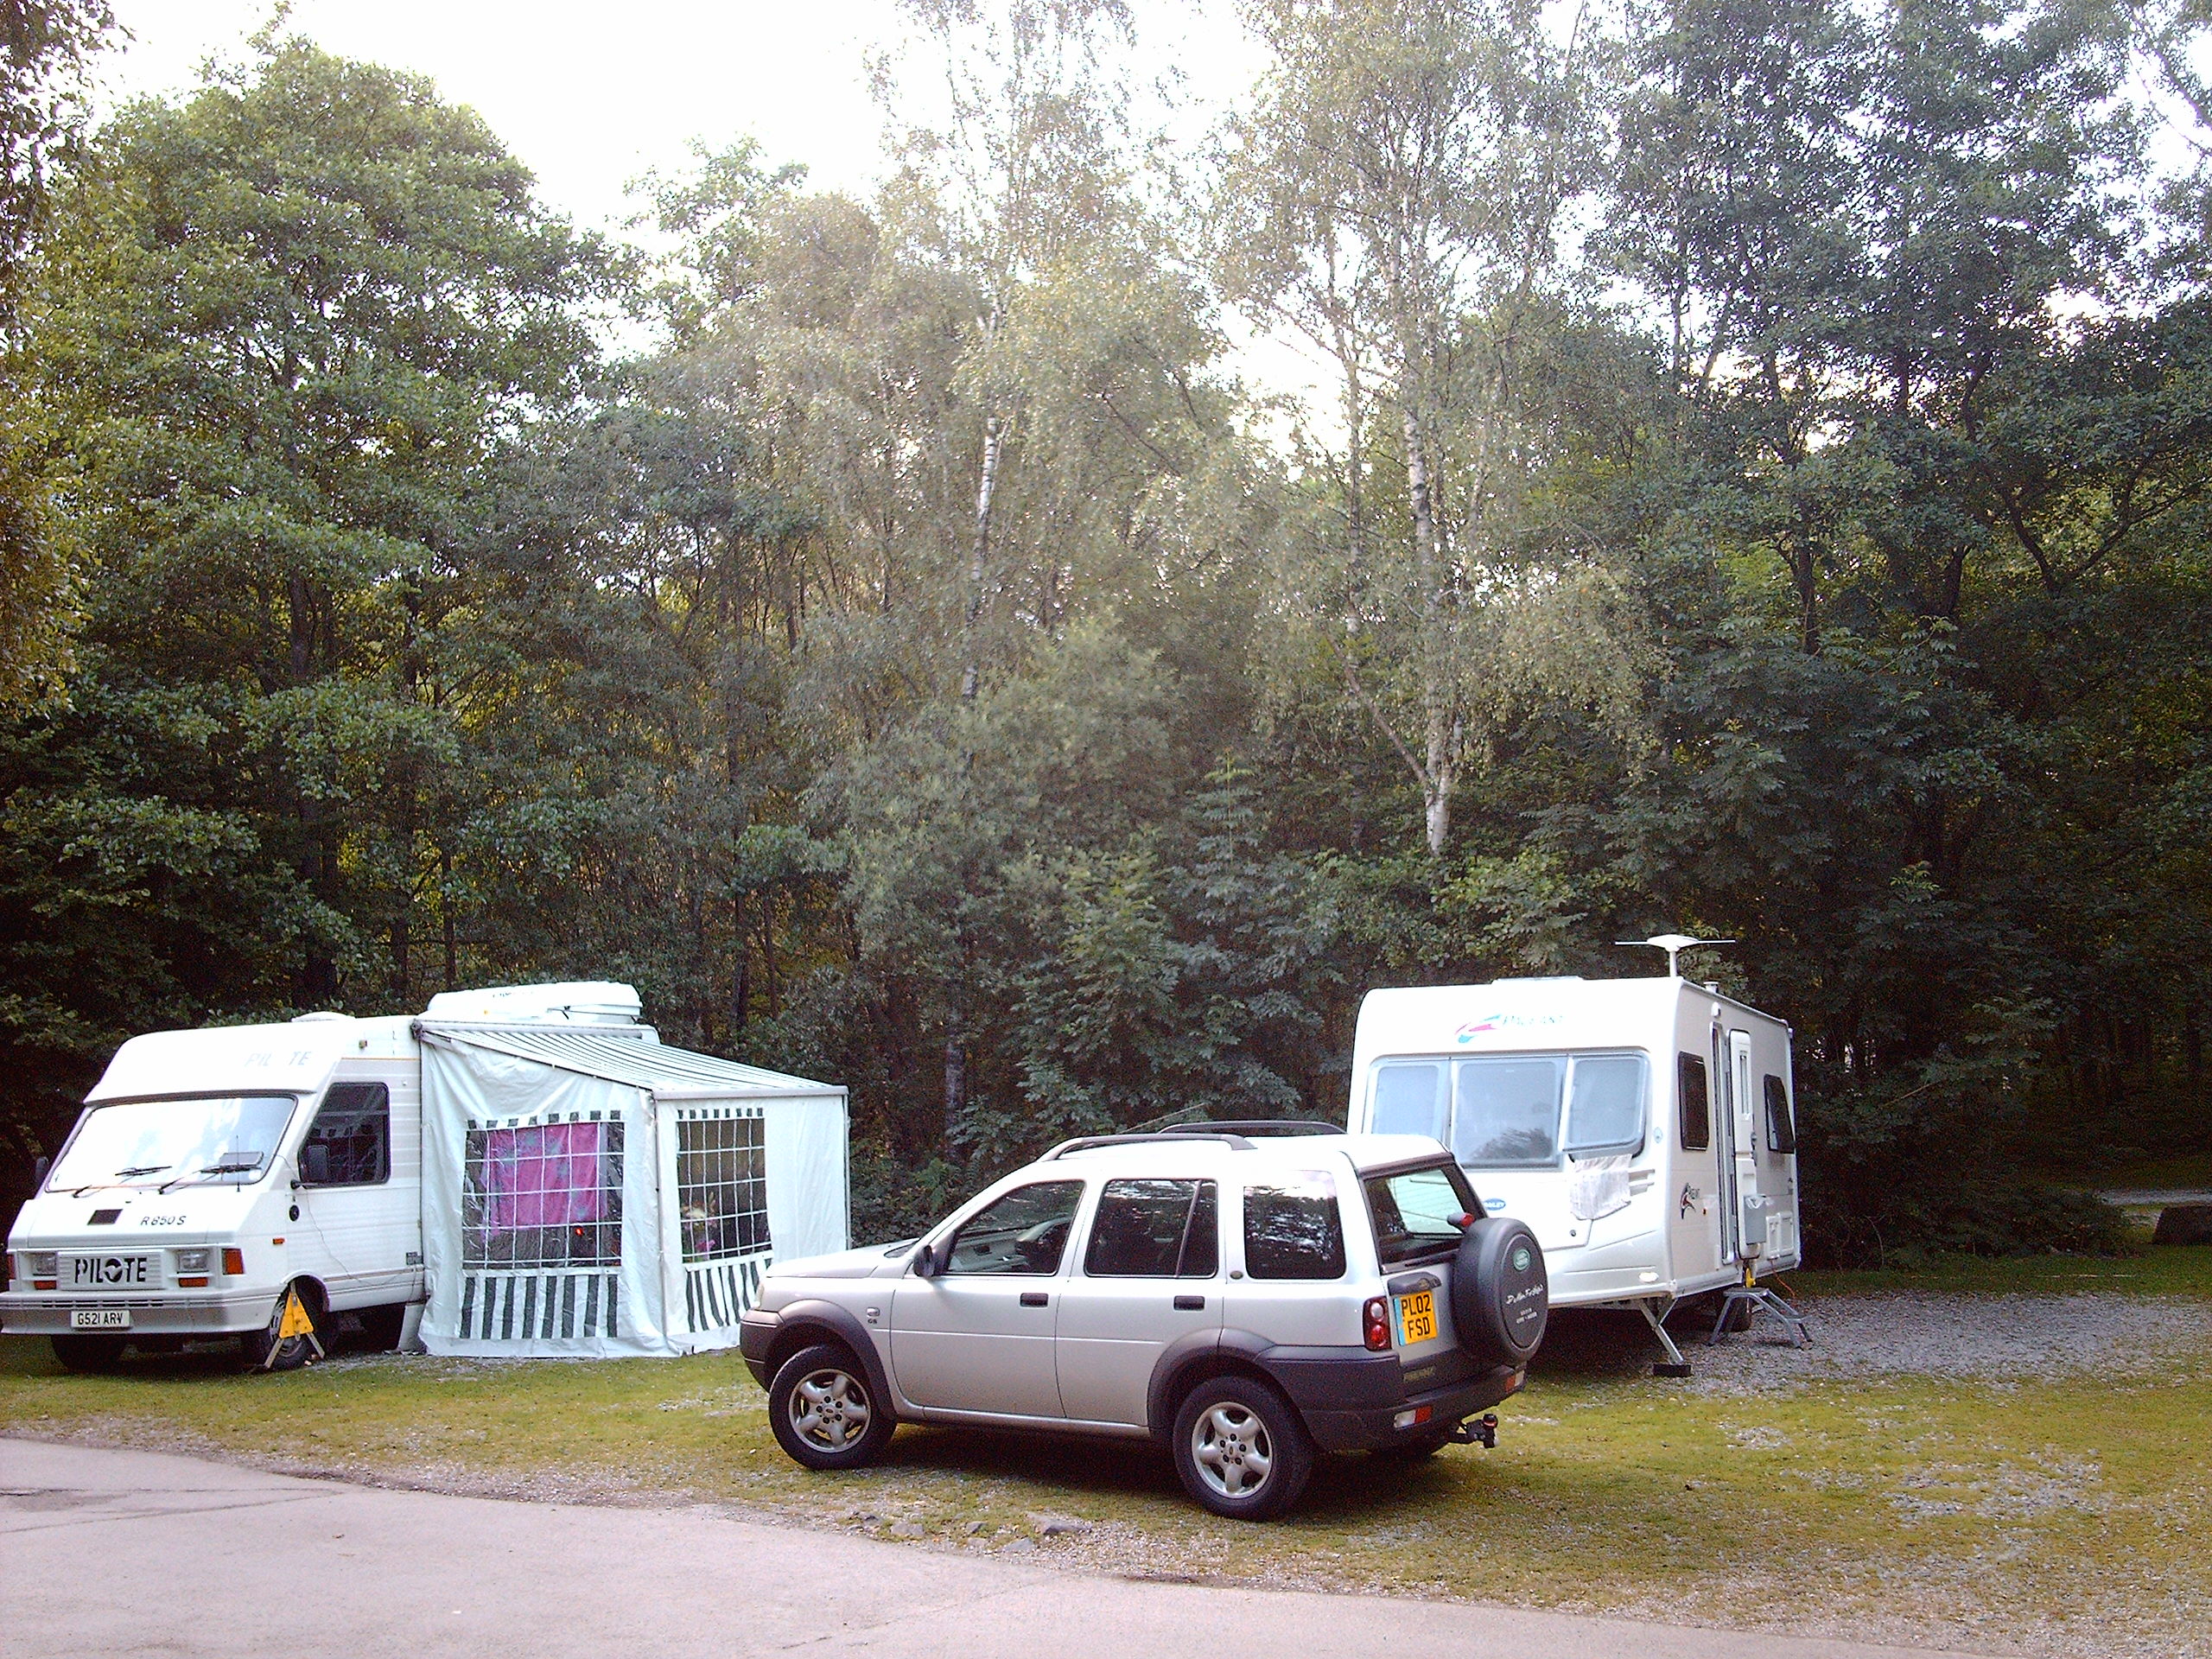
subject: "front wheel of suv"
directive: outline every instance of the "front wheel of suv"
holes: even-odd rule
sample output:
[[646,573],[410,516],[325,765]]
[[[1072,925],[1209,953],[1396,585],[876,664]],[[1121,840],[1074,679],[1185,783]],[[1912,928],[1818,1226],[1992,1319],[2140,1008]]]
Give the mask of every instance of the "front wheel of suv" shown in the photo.
[[876,1398],[861,1364],[842,1346],[823,1343],[800,1351],[779,1367],[769,1389],[769,1412],[772,1430],[782,1448],[796,1461],[811,1469],[830,1470],[853,1469],[874,1462],[891,1437],[896,1423],[887,1403]]
[[1172,1444],[1178,1473],[1191,1497],[1211,1512],[1227,1517],[1256,1521],[1274,1518],[1287,1510],[1300,1496],[1313,1472],[1315,1456],[1312,1440],[1291,1405],[1271,1387],[1246,1377],[1229,1376],[1200,1382],[1185,1397],[1176,1416]]

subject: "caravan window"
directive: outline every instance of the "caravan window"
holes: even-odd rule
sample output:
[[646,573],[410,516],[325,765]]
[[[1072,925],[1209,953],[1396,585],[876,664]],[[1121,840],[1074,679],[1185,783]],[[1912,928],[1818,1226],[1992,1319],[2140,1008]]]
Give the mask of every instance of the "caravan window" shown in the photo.
[[1705,1061],[1699,1056],[1685,1052],[1678,1055],[1678,1091],[1680,1146],[1686,1150],[1705,1150],[1712,1145],[1707,1075]]
[[464,1150],[463,1267],[526,1268],[619,1265],[620,1259],[623,1125],[618,1119],[467,1130]]
[[1781,1077],[1768,1073],[1764,1079],[1764,1085],[1768,1145],[1773,1153],[1783,1155],[1794,1154],[1797,1150],[1793,1114],[1786,1087]]
[[1639,1054],[1579,1055],[1573,1058],[1569,1087],[1566,1150],[1570,1157],[1586,1159],[1605,1155],[1631,1154],[1642,1149],[1644,1137],[1644,1107],[1647,1092],[1645,1060]]
[[1452,1146],[1460,1164],[1489,1167],[1541,1166],[1556,1163],[1561,1096],[1567,1065],[1565,1056],[1503,1056],[1471,1058],[1459,1063]]
[[1392,1063],[1377,1066],[1375,1076],[1371,1129],[1374,1134],[1416,1134],[1440,1141],[1445,1137],[1446,1096],[1444,1079],[1446,1068],[1443,1063]]

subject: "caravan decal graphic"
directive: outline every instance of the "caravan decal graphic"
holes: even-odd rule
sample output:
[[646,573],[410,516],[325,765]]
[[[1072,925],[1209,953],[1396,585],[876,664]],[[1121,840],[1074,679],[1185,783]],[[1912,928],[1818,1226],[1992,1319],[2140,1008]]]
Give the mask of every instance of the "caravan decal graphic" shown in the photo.
[[1480,1035],[1496,1032],[1539,1029],[1562,1024],[1564,1017],[1558,1014],[1493,1013],[1478,1017],[1462,1025],[1455,1033],[1454,1042],[1464,1046]]

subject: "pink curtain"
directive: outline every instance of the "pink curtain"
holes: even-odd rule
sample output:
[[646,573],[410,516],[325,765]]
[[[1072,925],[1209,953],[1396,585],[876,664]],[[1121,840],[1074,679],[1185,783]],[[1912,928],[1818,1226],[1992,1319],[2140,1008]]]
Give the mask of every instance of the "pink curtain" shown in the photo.
[[605,1218],[605,1201],[600,1180],[604,1123],[581,1122],[488,1131],[485,1137],[484,1178],[488,1200],[484,1223],[489,1232],[600,1221]]

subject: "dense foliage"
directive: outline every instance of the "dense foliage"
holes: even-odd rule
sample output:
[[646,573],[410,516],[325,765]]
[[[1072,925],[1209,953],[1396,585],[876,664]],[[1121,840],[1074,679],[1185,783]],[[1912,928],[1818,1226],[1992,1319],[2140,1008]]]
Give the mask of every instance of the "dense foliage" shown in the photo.
[[[276,41],[181,100],[124,109],[68,162],[24,272],[16,373],[38,411],[44,553],[72,564],[79,609],[66,697],[16,703],[0,723],[0,1135],[17,1186],[106,1052],[133,1030],[323,1007],[404,1012],[442,987],[546,976],[632,980],[670,1039],[851,1085],[862,1227],[893,1229],[1049,1140],[1178,1114],[1340,1116],[1357,999],[1370,985],[1649,969],[1610,942],[1673,927],[1743,941],[1698,966],[1794,1022],[1813,1243],[1831,1255],[2095,1243],[2096,1217],[2038,1184],[2133,1157],[2212,1152],[2203,1078],[2212,677],[2205,517],[2212,327],[2191,16],[1999,0],[1685,0],[1573,29],[1524,0],[1251,0],[1245,17],[1279,66],[1225,124],[1204,176],[1162,169],[1128,89],[1129,16],[1110,0],[916,10],[952,92],[935,129],[904,131],[874,200],[819,194],[741,144],[652,188],[665,258],[608,246],[550,216],[492,134],[420,80]],[[1288,416],[1233,375],[1235,315],[1306,340],[1329,385]]]

